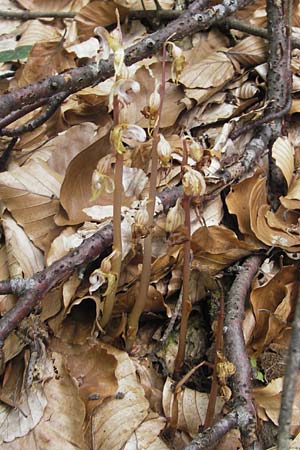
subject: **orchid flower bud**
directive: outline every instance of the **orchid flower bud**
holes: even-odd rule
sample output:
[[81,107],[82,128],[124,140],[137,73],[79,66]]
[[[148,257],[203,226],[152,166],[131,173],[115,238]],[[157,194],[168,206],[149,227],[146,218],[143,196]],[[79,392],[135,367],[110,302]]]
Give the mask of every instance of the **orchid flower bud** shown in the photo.
[[172,208],[170,208],[167,214],[166,221],[166,225],[165,227],[166,231],[170,233],[176,231],[179,227],[183,225],[185,220],[185,213],[183,208],[181,205],[181,200],[179,197],[176,202],[175,206]]
[[126,148],[123,144],[123,142],[127,144],[130,148],[134,148],[137,143],[146,141],[146,134],[143,128],[136,125],[122,123],[116,126],[112,129],[110,137],[112,145],[118,153],[122,153],[126,152]]
[[151,93],[149,101],[149,113],[151,118],[156,116],[157,115],[160,104],[161,98],[160,99],[159,87],[160,85],[156,78],[155,80],[155,84],[154,91]]
[[146,204],[143,204],[141,208],[135,213],[135,224],[142,227],[147,225],[149,221],[149,214],[146,207]]
[[186,62],[185,57],[181,48],[174,44],[173,42],[167,41],[167,46],[168,44],[171,48],[170,54],[171,53],[173,60],[173,61],[171,69],[171,73],[172,81],[177,84]]
[[201,173],[187,166],[184,167],[185,172],[182,178],[182,182],[184,191],[186,195],[195,196],[202,195],[204,194],[206,189],[206,185],[204,177]]
[[89,278],[90,285],[89,292],[91,293],[95,291],[105,283],[107,283],[107,287],[105,292],[101,295],[106,296],[112,292],[114,288],[117,281],[117,275],[111,271],[112,267],[111,260],[115,255],[116,252],[112,252],[110,255],[103,259],[101,263],[100,268],[93,271]]
[[160,134],[159,141],[157,147],[157,151],[159,158],[163,165],[167,166],[171,159],[172,149],[170,143],[166,140],[162,134]]
[[190,156],[194,159],[194,161],[198,162],[202,159],[204,151],[203,147],[197,142],[192,138],[191,137],[191,141],[189,145],[189,152]]
[[97,199],[101,193],[105,192],[108,193],[112,193],[114,190],[114,181],[107,175],[111,168],[111,155],[107,155],[107,156],[100,159],[97,165],[97,167],[94,171],[92,175],[92,196],[90,200],[93,201]]
[[113,102],[114,96],[118,95],[118,99],[122,106],[130,104],[133,100],[133,95],[131,94],[136,94],[140,92],[140,85],[137,81],[130,79],[121,79],[114,83],[112,90],[109,95],[109,112],[113,110]]

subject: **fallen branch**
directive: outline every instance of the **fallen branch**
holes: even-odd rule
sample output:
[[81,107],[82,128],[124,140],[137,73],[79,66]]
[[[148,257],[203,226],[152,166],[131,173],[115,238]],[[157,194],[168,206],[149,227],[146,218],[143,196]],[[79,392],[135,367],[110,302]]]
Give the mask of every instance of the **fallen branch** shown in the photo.
[[[0,281],[0,294],[7,294],[12,293],[19,296],[18,301],[15,306],[4,315],[0,320],[0,348],[2,347],[6,338],[35,307],[42,298],[54,287],[67,278],[78,268],[84,266],[98,258],[111,247],[113,240],[113,224],[109,223],[83,242],[81,245],[71,252],[58,260],[42,271],[37,273],[28,279],[16,279]],[[166,189],[164,192],[158,195],[163,205],[165,211],[175,204],[177,197],[172,190]],[[175,192],[179,195],[181,191],[175,188]]]
[[256,411],[252,400],[251,387],[251,367],[247,353],[243,333],[243,325],[245,305],[252,281],[259,267],[262,260],[262,256],[251,256],[245,261],[228,294],[225,306],[224,333],[224,347],[226,355],[229,361],[234,364],[235,372],[232,378],[232,388],[233,406],[232,411],[219,420],[212,426],[208,428],[189,444],[185,450],[205,450],[215,446],[222,437],[231,429],[235,427],[239,428],[241,433],[243,448],[244,450],[257,449],[262,449],[257,436],[256,421]]
[[4,19],[12,19],[29,20],[43,18],[73,18],[76,16],[76,12],[58,11],[53,12],[45,11],[27,11],[15,10],[17,11],[11,10],[1,10],[0,13],[0,17]]
[[233,363],[235,367],[235,372],[232,378],[232,385],[233,401],[236,408],[240,406],[243,408],[243,414],[239,414],[238,426],[241,432],[242,442],[244,450],[252,448],[253,444],[258,442],[257,432],[256,413],[255,407],[253,403],[251,389],[251,367],[246,348],[243,332],[243,323],[245,311],[245,305],[252,281],[257,272],[262,260],[262,256],[251,256],[245,261],[228,294],[227,302],[225,304],[224,337],[224,347],[226,355],[229,361]]
[[299,289],[296,305],[290,343],[284,380],[282,398],[279,419],[278,448],[280,450],[288,450],[290,447],[290,430],[292,411],[295,393],[296,382],[299,377],[300,359],[300,291]]
[[[167,25],[166,27],[151,34],[141,41],[127,49],[125,53],[125,64],[129,66],[144,58],[150,57],[159,51],[167,40],[177,40],[194,33],[206,29],[251,2],[251,0],[226,0],[222,3],[200,12],[202,7],[203,1],[197,0],[190,5],[189,10],[185,11],[180,17]],[[99,66],[92,64],[82,67],[71,69],[61,74],[49,77],[44,80],[13,91],[0,97],[0,118],[3,118],[15,111],[27,105],[30,105],[42,98],[49,98],[62,92],[66,93],[69,95],[82,89],[89,86],[94,85],[112,76],[114,73],[113,59],[101,60]]]

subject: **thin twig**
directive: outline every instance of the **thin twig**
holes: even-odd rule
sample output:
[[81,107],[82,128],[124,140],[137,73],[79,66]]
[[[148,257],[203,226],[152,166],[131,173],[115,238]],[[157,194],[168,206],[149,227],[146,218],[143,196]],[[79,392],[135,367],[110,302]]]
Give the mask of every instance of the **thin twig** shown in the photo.
[[4,19],[14,19],[29,20],[41,18],[73,18],[75,17],[77,13],[76,12],[58,11],[48,12],[50,11],[37,11],[5,10],[1,10],[0,13],[0,17]]
[[11,136],[17,137],[26,132],[33,131],[47,121],[54,113],[68,96],[67,93],[62,92],[57,95],[52,97],[53,98],[48,99],[48,104],[47,108],[38,115],[24,124],[14,128],[4,128],[0,130],[1,135]]
[[10,156],[13,149],[15,145],[18,140],[18,137],[13,137],[15,138],[12,138],[5,150],[3,152],[0,158],[0,172],[3,172],[7,170],[7,167]]

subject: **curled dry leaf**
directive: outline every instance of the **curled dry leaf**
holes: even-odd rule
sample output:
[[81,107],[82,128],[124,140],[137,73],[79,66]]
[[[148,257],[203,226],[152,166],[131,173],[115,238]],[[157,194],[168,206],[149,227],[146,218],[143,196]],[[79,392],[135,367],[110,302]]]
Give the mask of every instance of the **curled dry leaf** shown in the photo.
[[117,7],[118,9],[122,20],[123,19],[127,10],[127,9],[121,6],[116,2],[113,1],[107,2],[97,0],[87,4],[81,9],[75,18],[77,24],[78,34],[80,39],[83,40],[90,38],[93,33],[94,28],[98,26],[105,27],[116,23],[117,21],[115,12]]
[[[177,399],[178,401],[178,420],[177,427],[181,430],[186,431],[191,437],[195,437],[198,433],[199,427],[203,426],[205,419],[208,403],[209,396],[207,393],[203,393],[184,387],[178,395]],[[163,407],[166,417],[172,417],[172,409],[174,401],[174,392],[172,379],[168,378],[164,386],[163,395]],[[224,402],[219,396],[216,402],[216,415],[220,412],[223,406]]]
[[87,345],[81,346],[66,346],[62,344],[56,343],[56,349],[60,348],[66,358],[66,367],[78,387],[80,397],[86,406],[86,410],[88,415],[87,419],[88,421],[93,410],[98,406],[107,398],[116,394],[118,387],[118,383],[115,375],[115,371],[117,366],[117,361],[115,357],[109,353],[109,347],[97,342],[92,342]]
[[295,168],[294,165],[294,149],[287,137],[278,137],[272,147],[272,158],[275,160],[276,164],[281,170],[285,178],[288,187],[289,187],[293,177],[293,173]]
[[215,274],[229,265],[242,258],[248,255],[257,248],[255,245],[239,240],[234,232],[221,225],[217,226],[203,227],[194,232],[191,239],[191,247],[194,254],[193,267],[211,274],[211,275]]
[[2,224],[4,229],[4,233],[7,244],[6,245],[7,257],[9,274],[11,278],[18,277],[22,278],[25,277],[30,277],[39,271],[43,269],[44,265],[43,256],[42,252],[34,246],[24,231],[7,212],[2,219]]
[[[253,393],[254,393],[255,401],[258,407],[258,415],[262,420],[266,420],[271,419],[274,424],[278,426],[278,420],[280,408],[282,388],[283,386],[283,378],[278,378],[271,381],[268,385],[264,387],[254,388]],[[290,433],[292,434],[296,433],[299,425],[300,415],[299,401],[300,399],[300,378],[298,375],[296,386],[293,405],[292,409],[292,413]]]
[[261,286],[254,288],[250,295],[250,301],[253,311],[256,325],[253,332],[250,346],[255,355],[260,355],[268,345],[274,341],[287,347],[288,343],[285,340],[284,332],[287,326],[291,326],[292,314],[297,292],[297,271],[295,266],[286,266],[273,276],[270,281]]

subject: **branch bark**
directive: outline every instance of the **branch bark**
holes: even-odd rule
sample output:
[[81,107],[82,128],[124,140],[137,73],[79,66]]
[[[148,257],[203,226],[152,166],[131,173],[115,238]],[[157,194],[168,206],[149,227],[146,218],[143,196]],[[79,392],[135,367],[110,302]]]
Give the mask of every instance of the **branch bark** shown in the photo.
[[[201,12],[202,5],[204,0],[197,0],[190,5],[189,10],[183,13],[180,17],[169,24],[164,28],[153,33],[138,43],[127,49],[125,55],[125,64],[129,66],[144,58],[150,57],[159,51],[166,40],[177,40],[194,33],[206,29],[234,12],[250,3],[252,0],[226,0],[222,3],[214,6]],[[111,57],[109,60],[102,60],[98,67],[94,64],[72,69],[58,75],[52,76],[44,80],[13,91],[0,97],[0,118],[3,118],[15,111],[27,105],[31,105],[42,98],[49,98],[62,92],[66,92],[69,95],[82,89],[89,86],[94,85],[110,77],[114,74],[113,61]]]

